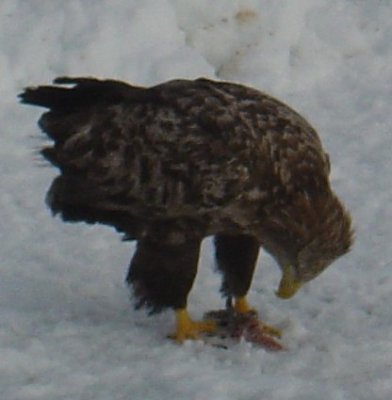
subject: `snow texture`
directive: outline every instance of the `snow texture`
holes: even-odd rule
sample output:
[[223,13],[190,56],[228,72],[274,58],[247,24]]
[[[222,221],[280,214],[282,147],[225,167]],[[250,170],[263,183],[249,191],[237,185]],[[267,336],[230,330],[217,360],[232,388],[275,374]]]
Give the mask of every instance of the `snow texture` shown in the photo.
[[[249,400],[264,399],[273,400],[387,400],[392,398],[392,184],[392,109],[392,2],[388,0],[367,1],[353,0],[142,0],[0,0],[0,118],[1,122],[0,191],[0,398],[6,400],[118,400],[128,399]],[[44,194],[56,171],[46,166],[36,152],[44,142],[35,124],[41,110],[17,104],[16,96],[25,86],[46,83],[59,75],[89,75],[121,79],[146,86],[175,77],[195,78],[201,76],[242,82],[273,94],[304,114],[318,130],[332,159],[332,184],[354,216],[357,240],[352,252],[340,260],[289,302],[274,297],[280,274],[274,260],[262,254],[249,299],[266,321],[284,330],[283,342],[289,351],[272,354],[242,342],[227,350],[208,347],[199,342],[188,342],[179,347],[166,338],[174,323],[171,311],[149,319],[143,312],[133,310],[123,281],[134,245],[120,242],[118,235],[107,227],[65,224],[51,216],[44,204]],[[214,272],[211,241],[205,240],[198,277],[190,298],[190,312],[196,317],[222,304],[218,291],[220,279]]]

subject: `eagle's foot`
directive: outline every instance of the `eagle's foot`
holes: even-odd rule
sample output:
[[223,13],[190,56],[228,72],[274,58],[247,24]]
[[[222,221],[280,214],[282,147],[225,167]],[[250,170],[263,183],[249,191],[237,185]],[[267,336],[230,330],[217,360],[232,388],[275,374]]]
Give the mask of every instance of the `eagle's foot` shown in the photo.
[[183,343],[185,340],[190,339],[194,340],[198,339],[200,334],[205,333],[212,333],[216,330],[216,326],[215,322],[207,320],[199,321],[193,321],[190,317],[186,309],[177,309],[176,312],[176,331],[169,337],[173,339],[178,343]]
[[[258,319],[257,313],[255,309],[251,307],[247,301],[246,297],[236,297],[234,301],[233,310],[237,313],[242,314],[246,314],[250,313],[254,314],[255,318]],[[268,325],[261,321],[259,321],[260,329],[266,334],[274,337],[281,338],[282,336],[282,331],[279,329],[275,327]]]
[[252,312],[257,313],[254,308],[251,307],[248,302],[246,298],[247,297],[235,297],[234,304],[233,308],[235,312],[244,314],[245,313]]

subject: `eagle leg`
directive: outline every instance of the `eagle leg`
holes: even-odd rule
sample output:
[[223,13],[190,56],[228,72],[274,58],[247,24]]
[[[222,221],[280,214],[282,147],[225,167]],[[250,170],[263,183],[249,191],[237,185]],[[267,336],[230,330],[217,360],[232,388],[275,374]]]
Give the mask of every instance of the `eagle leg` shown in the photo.
[[197,238],[187,238],[183,241],[170,241],[170,232],[158,240],[154,237],[145,237],[139,240],[136,251],[131,263],[127,278],[127,283],[132,284],[137,302],[137,306],[146,306],[152,312],[158,312],[165,308],[171,308],[175,310],[176,316],[176,330],[170,337],[180,344],[187,339],[197,339],[200,333],[213,332],[215,325],[209,321],[193,321],[186,310],[188,294],[192,286],[196,274],[201,240]]
[[128,284],[132,285],[137,308],[143,307],[147,307],[151,313],[158,312],[166,308],[178,309],[182,309],[186,307],[188,294],[191,290],[196,273],[200,246],[200,239],[188,239],[182,242],[171,242],[167,239],[170,235],[168,233],[166,238],[163,237],[159,240],[147,236],[139,240],[136,251],[131,262],[127,278]]
[[[251,284],[260,246],[257,240],[251,236],[219,234],[215,236],[216,257],[218,269],[222,272],[223,276],[222,292],[228,299],[228,308],[232,307],[234,312],[241,314],[252,313],[256,313],[255,309],[249,305],[246,296]],[[260,321],[260,324],[264,332],[272,336],[281,337],[282,333],[279,329],[268,325]],[[231,304],[231,297],[234,297],[234,305]]]
[[[244,235],[237,235],[219,234],[215,236],[216,259],[218,270],[223,274],[222,292],[226,297],[245,298],[250,287],[259,251],[260,245],[256,239],[250,236]],[[241,307],[246,304],[240,301]]]

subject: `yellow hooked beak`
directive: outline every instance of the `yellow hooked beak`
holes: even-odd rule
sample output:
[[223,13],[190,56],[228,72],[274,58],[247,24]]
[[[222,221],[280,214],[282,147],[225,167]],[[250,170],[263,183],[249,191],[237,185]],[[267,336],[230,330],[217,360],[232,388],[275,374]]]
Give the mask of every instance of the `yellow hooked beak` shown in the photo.
[[277,296],[282,299],[288,299],[294,296],[296,292],[300,289],[303,284],[302,282],[295,278],[295,272],[294,268],[290,265],[283,267],[283,273],[278,290],[276,293]]

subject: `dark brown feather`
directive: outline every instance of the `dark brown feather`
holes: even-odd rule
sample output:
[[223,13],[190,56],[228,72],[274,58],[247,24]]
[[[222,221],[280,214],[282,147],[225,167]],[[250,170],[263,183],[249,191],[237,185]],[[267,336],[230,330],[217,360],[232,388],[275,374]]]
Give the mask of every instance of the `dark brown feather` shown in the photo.
[[[167,237],[172,239],[169,245],[179,245],[179,255],[184,242],[189,240],[189,230],[193,231],[192,240],[200,241],[204,236],[224,234],[253,238],[276,258],[280,265],[287,263],[295,264],[301,279],[307,281],[315,277],[335,259],[348,251],[353,241],[350,217],[331,189],[328,176],[330,168],[328,155],[324,151],[316,131],[303,117],[281,102],[257,90],[233,83],[212,81],[207,79],[170,81],[150,88],[135,87],[119,81],[63,77],[55,80],[56,86],[29,88],[20,96],[23,103],[42,106],[50,109],[40,119],[40,128],[55,142],[41,153],[62,172],[48,193],[48,203],[54,212],[62,213],[63,220],[97,222],[112,225],[133,239],[158,241],[157,226],[167,227]],[[140,254],[144,254],[144,264],[150,256],[146,250],[140,250],[137,257],[140,267]],[[179,264],[176,269],[187,267]]]

